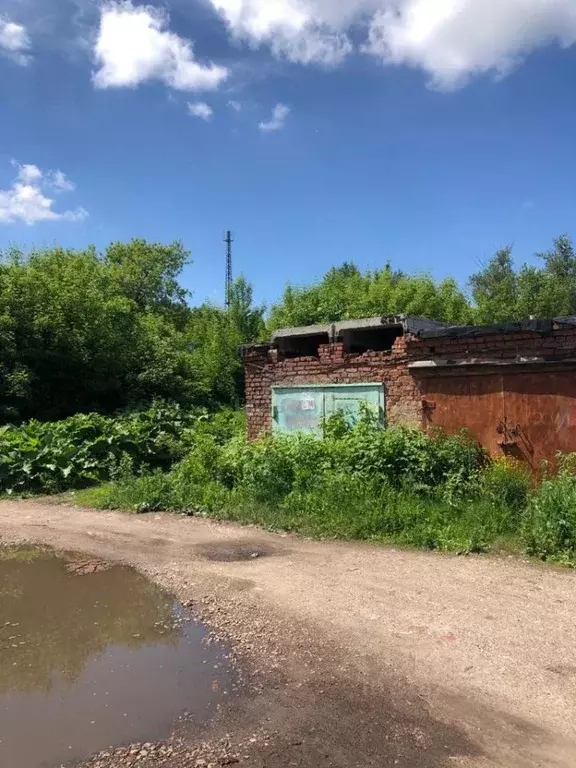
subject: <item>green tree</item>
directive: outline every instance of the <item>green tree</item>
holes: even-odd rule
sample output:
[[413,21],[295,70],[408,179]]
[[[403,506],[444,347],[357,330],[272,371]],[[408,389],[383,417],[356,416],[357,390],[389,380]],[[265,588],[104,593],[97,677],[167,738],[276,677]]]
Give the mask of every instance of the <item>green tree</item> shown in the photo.
[[168,314],[172,320],[181,324],[185,323],[187,315],[187,300],[191,294],[178,283],[180,276],[184,268],[189,262],[190,255],[179,241],[166,245],[159,243],[150,243],[141,239],[134,239],[127,243],[115,242],[108,247],[102,258],[111,284],[119,293],[133,301],[142,312],[156,312]]
[[544,275],[546,279],[542,292],[546,294],[546,300],[545,304],[548,316],[576,315],[576,255],[572,239],[566,235],[562,235],[554,241],[554,248],[550,251],[538,255],[544,262]]
[[259,341],[264,335],[264,307],[254,307],[252,287],[242,275],[233,282],[231,293],[231,304],[228,311],[212,305],[206,304],[192,310],[190,322],[190,336],[193,349],[193,361],[204,400],[209,405],[220,403],[237,404],[242,401],[244,394],[244,370],[239,350],[242,345]]
[[517,293],[515,303],[514,320],[520,320],[532,317],[545,318],[554,315],[555,298],[550,289],[550,280],[545,271],[537,267],[524,264],[517,274],[516,283]]
[[471,277],[470,282],[475,305],[475,321],[481,324],[486,324],[502,322],[518,319],[517,299],[518,279],[513,264],[511,246],[498,251],[494,257],[489,261],[485,268]]
[[165,247],[134,241],[123,246],[115,244],[101,258],[93,247],[79,252],[57,248],[36,250],[27,255],[13,249],[0,260],[0,411],[5,419],[54,419],[89,410],[108,412],[156,397],[188,402],[195,398],[194,373],[183,321],[183,313],[190,313],[184,302],[184,293],[175,285],[176,271],[185,258],[180,245]]
[[523,264],[517,272],[513,264],[511,248],[502,249],[490,261],[485,268],[471,277],[470,282],[475,303],[475,321],[481,323],[493,323],[526,319],[530,317],[545,318],[576,314],[576,254],[572,241],[566,234],[554,240],[553,250],[535,255],[541,260],[541,266]]
[[190,322],[190,337],[193,351],[192,355],[204,404],[211,406],[221,403],[236,404],[240,401],[241,363],[239,352],[241,338],[232,326],[226,312],[221,308],[210,305],[204,305],[193,310]]
[[242,344],[252,343],[260,340],[264,332],[264,315],[265,307],[254,307],[253,290],[252,286],[244,276],[240,276],[233,283],[231,288],[230,305],[228,316],[233,329]]
[[468,323],[473,315],[469,300],[452,278],[437,283],[428,275],[408,275],[400,271],[394,271],[389,263],[383,269],[362,273],[354,264],[346,263],[341,266],[330,269],[320,283],[307,287],[287,286],[280,302],[272,307],[267,327],[272,330],[282,327],[296,326],[381,315],[409,314],[420,315],[454,324]]

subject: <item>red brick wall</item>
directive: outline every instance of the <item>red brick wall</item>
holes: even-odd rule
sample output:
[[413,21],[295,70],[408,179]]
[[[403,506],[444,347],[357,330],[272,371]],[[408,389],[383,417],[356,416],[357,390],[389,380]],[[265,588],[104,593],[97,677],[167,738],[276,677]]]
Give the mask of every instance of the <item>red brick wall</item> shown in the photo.
[[246,404],[249,436],[252,440],[262,433],[270,431],[272,426],[271,404],[271,387],[276,386],[293,386],[322,384],[383,383],[386,391],[386,415],[388,423],[402,423],[420,426],[422,422],[422,402],[417,383],[408,371],[408,357],[406,349],[406,336],[395,341],[392,351],[367,353],[363,355],[350,355],[345,353],[343,344],[324,345],[319,348],[319,357],[279,359],[276,349],[266,353],[259,349],[246,357]]
[[491,359],[496,360],[523,357],[541,357],[560,360],[576,356],[576,328],[568,327],[561,327],[548,336],[530,333],[491,334],[475,338],[439,339],[430,339],[422,340],[411,336],[408,345],[408,353],[411,359],[475,359],[482,360]]

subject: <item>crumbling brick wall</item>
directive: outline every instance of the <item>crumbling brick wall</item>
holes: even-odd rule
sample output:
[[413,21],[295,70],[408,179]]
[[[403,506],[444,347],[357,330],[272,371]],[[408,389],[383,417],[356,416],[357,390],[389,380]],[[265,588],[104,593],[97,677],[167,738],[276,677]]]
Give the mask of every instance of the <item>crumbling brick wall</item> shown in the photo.
[[576,357],[576,328],[569,326],[558,326],[550,334],[526,333],[488,333],[484,335],[467,338],[448,338],[422,339],[410,337],[407,346],[407,353],[411,360],[434,359],[465,360],[469,362],[476,360],[480,362],[515,360],[535,358],[543,358],[550,361],[556,360],[560,361]]
[[318,357],[281,358],[277,350],[269,350],[265,347],[258,347],[248,352],[245,359],[246,373],[246,404],[249,438],[253,439],[272,428],[272,386],[293,386],[341,384],[381,383],[385,386],[386,418],[388,423],[422,425],[422,402],[417,383],[408,370],[407,343],[410,337],[398,337],[390,351],[370,352],[360,355],[346,354],[343,343],[320,345]]

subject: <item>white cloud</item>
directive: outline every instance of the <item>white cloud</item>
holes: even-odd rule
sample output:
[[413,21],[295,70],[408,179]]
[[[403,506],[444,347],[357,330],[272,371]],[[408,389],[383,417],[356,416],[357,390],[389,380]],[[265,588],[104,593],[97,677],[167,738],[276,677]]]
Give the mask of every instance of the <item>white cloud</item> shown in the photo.
[[[211,0],[212,4],[228,24],[233,35],[242,39],[246,39],[256,46],[268,43],[276,55],[285,57],[292,61],[306,64],[314,62],[326,65],[334,65],[343,60],[353,49],[348,37],[328,21],[331,17],[342,18],[342,11],[335,13],[329,6],[340,5],[329,0]],[[344,6],[351,6],[351,0],[341,0]]]
[[255,46],[268,45],[274,54],[302,63],[338,64],[355,49],[350,36],[354,28],[358,37],[364,37],[363,51],[380,58],[385,64],[405,65],[421,68],[429,74],[432,86],[443,88],[462,86],[472,76],[485,73],[506,74],[536,48],[552,43],[569,46],[576,42],[576,0],[338,0],[210,0],[235,37],[246,40]]
[[137,6],[128,0],[119,2],[107,2],[101,9],[100,27],[94,48],[95,61],[99,67],[92,77],[97,88],[134,87],[147,81],[158,80],[175,89],[188,91],[216,89],[230,75],[226,68],[211,63],[207,65],[200,64],[194,57],[193,43],[168,30],[169,17],[166,13],[149,5]]
[[48,183],[53,190],[58,193],[75,191],[76,187],[75,183],[69,180],[61,170],[57,170],[49,173],[48,179]]
[[376,14],[371,25],[367,50],[382,57],[385,62],[421,67],[430,74],[433,87],[452,88],[461,86],[473,75],[490,72],[505,75],[522,61],[530,51],[554,41],[566,47],[576,42],[576,2],[572,0],[433,0],[402,0]]
[[189,115],[195,117],[199,118],[205,121],[209,121],[213,116],[214,112],[211,106],[204,102],[196,102],[194,103],[188,102],[187,106]]
[[262,132],[273,132],[281,130],[284,128],[286,120],[291,111],[290,107],[287,106],[280,103],[274,108],[271,120],[267,122],[260,122],[259,127]]
[[41,170],[36,165],[28,164],[20,165],[13,161],[12,165],[18,168],[17,181],[25,185],[33,186],[41,182],[43,175]]
[[13,161],[13,165],[17,170],[17,174],[10,189],[0,189],[0,223],[22,222],[29,225],[42,221],[81,221],[89,215],[86,210],[82,208],[60,212],[53,209],[54,201],[46,193],[51,189],[64,192],[73,190],[75,186],[69,181],[61,171],[49,172],[45,175],[36,165],[27,164],[21,165]]
[[0,50],[17,64],[25,66],[31,61],[31,57],[28,52],[31,46],[30,37],[25,27],[12,21],[5,16],[0,16]]
[[242,108],[242,104],[239,102],[234,100],[230,100],[229,102],[228,100],[228,106],[232,109],[237,112],[240,112]]

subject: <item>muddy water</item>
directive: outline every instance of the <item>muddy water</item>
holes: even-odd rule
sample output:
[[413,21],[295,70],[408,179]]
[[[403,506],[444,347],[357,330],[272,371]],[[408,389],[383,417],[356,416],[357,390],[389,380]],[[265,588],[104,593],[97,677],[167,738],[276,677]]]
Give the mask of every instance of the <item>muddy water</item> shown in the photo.
[[104,748],[139,741],[154,741],[168,736],[179,717],[186,711],[195,723],[208,718],[233,687],[234,677],[224,658],[224,652],[203,642],[206,632],[175,605],[173,599],[135,571],[117,566],[111,568],[84,560],[30,550],[0,550],[0,767],[5,768],[52,768],[66,761],[83,758]]

